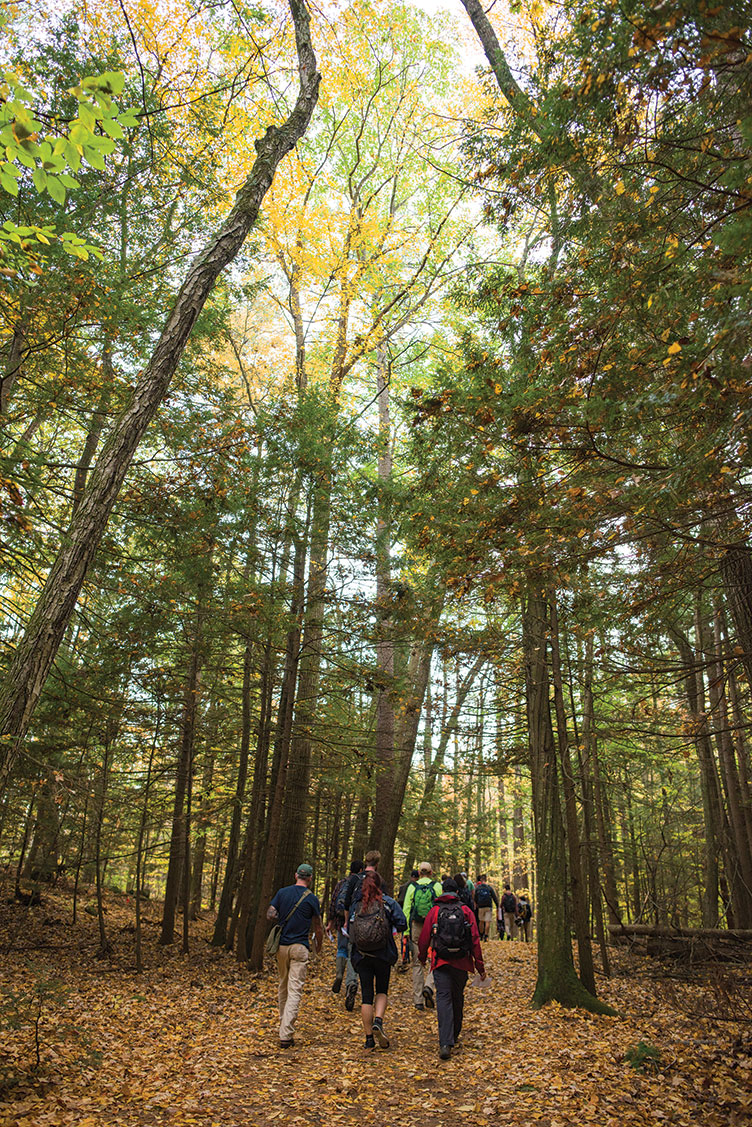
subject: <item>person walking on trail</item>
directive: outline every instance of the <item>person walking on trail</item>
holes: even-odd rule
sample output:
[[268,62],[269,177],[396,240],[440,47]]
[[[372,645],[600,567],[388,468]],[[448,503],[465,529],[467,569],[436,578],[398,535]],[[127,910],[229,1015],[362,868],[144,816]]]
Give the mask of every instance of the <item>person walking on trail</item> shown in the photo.
[[362,861],[354,859],[351,864],[348,876],[341,879],[335,886],[330,901],[327,928],[328,934],[337,940],[335,979],[332,984],[333,993],[339,993],[344,979],[346,988],[353,984],[357,991],[357,976],[350,960],[350,945],[347,933],[344,929],[345,914],[336,907],[339,897],[350,877],[361,873],[364,866]]
[[277,955],[279,976],[278,1001],[280,1019],[279,1034],[280,1047],[287,1048],[294,1044],[294,1027],[301,1001],[310,953],[309,935],[314,932],[316,951],[320,953],[323,941],[320,900],[309,890],[314,870],[309,864],[303,863],[295,871],[295,884],[278,889],[267,911],[267,919],[281,922],[282,928]]
[[515,922],[517,915],[517,899],[515,895],[511,890],[509,883],[506,883],[501,898],[501,907],[503,915],[506,936],[510,941],[514,938],[516,927]]
[[483,981],[486,977],[480,938],[473,911],[459,900],[457,882],[450,878],[443,882],[442,893],[424,922],[418,945],[418,958],[425,965],[430,946],[432,953],[432,968],[435,985],[440,1059],[450,1059],[452,1048],[456,1045],[462,1028],[464,1005],[464,993],[469,971],[475,969]]
[[[362,872],[351,873],[337,900],[337,907],[346,921],[349,917],[350,909],[355,894],[367,873],[377,871],[381,856],[379,850],[371,850],[365,854],[365,866]],[[358,979],[356,974],[352,979],[348,974],[345,995],[345,1007],[349,1012],[353,1011],[358,988]],[[352,945],[349,953],[352,957]]]
[[460,901],[473,911],[473,893],[464,874],[458,873],[452,878],[457,885],[457,891]]
[[532,907],[529,897],[525,891],[519,897],[517,901],[517,919],[522,939],[526,942],[530,942],[532,937],[532,918],[533,914]]
[[485,874],[479,874],[474,891],[475,905],[477,909],[478,929],[482,941],[487,941],[490,935],[490,930],[494,914],[494,906],[499,907],[499,901],[496,891],[488,882]]
[[408,921],[413,957],[413,1002],[418,1012],[434,1006],[434,985],[432,973],[426,974],[425,966],[421,964],[417,957],[418,943],[424,923],[442,890],[441,884],[433,878],[432,865],[425,860],[418,865],[418,878],[412,881],[406,893],[404,905],[404,913]]
[[398,957],[393,931],[403,932],[407,925],[405,915],[397,902],[383,891],[381,876],[374,870],[369,870],[353,895],[349,916],[348,929],[353,944],[352,961],[359,978],[361,987],[361,1015],[365,1038],[365,1049],[374,1049],[376,1044],[385,1049],[389,1047],[389,1040],[384,1030],[383,1022],[388,1000],[388,991],[391,969]]
[[[402,936],[401,944],[400,957],[397,966],[397,971],[401,973],[407,972],[412,956],[411,942],[409,932],[405,932]],[[417,880],[419,874],[417,869],[413,869],[410,874],[410,878],[401,885],[396,898],[401,907],[404,909],[404,902],[407,891],[411,883]]]

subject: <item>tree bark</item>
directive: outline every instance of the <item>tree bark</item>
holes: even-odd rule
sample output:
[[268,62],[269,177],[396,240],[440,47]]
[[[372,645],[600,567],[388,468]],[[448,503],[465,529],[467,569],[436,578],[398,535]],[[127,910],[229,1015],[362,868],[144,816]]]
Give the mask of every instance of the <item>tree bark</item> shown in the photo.
[[310,37],[309,16],[303,0],[289,0],[295,29],[300,87],[294,108],[282,126],[269,126],[263,137],[256,140],[257,157],[225,223],[191,266],[150,360],[134,392],[132,402],[115,425],[102,450],[28,624],[25,634],[14,655],[0,697],[0,790],[6,782],[93,559],[135,451],[167,391],[195,323],[220,273],[235,258],[255,221],[279,163],[305,133],[317,101],[320,78]]
[[533,587],[528,592],[522,614],[529,749],[533,798],[537,868],[538,934],[538,974],[532,1004],[537,1008],[554,999],[566,1007],[582,1007],[593,1012],[610,1013],[614,1011],[586,990],[575,972],[570,937],[570,925],[566,891],[567,887],[565,845],[556,756],[550,710],[550,697],[547,655],[549,613],[544,595]]
[[595,994],[596,986],[588,917],[587,891],[582,868],[581,846],[577,813],[575,782],[570,752],[564,701],[559,642],[559,623],[555,592],[550,592],[551,636],[551,654],[558,746],[562,769],[562,777],[565,805],[567,838],[574,925],[578,949],[579,977],[585,987],[591,994]]

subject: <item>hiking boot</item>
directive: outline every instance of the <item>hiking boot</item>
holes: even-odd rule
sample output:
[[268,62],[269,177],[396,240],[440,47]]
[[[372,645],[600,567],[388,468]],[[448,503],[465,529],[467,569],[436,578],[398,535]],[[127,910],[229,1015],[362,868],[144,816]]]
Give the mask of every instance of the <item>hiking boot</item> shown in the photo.
[[451,1046],[447,1045],[441,1045],[439,1051],[439,1055],[440,1059],[445,1060],[450,1059],[451,1053]]
[[365,1039],[364,1048],[369,1049],[375,1049],[375,1041],[373,1035],[368,1035]]
[[415,1009],[420,1012],[425,1012],[425,1008],[426,1008],[424,1003],[419,1003],[415,1004]]
[[279,1045],[280,1043],[280,1048],[284,1049],[289,1048],[294,1046],[294,1042],[293,1038],[285,1040],[280,1040]]
[[380,1047],[384,1049],[388,1048],[390,1043],[383,1029],[383,1019],[379,1018],[375,1018],[373,1021],[373,1034]]
[[334,980],[331,988],[333,993],[337,994],[340,992],[343,980],[341,976],[338,975]]
[[354,1009],[355,1001],[357,993],[357,983],[352,983],[346,988],[345,1007],[348,1012],[352,1012]]
[[423,996],[426,1009],[433,1009],[435,1006],[433,990],[429,987],[423,987]]

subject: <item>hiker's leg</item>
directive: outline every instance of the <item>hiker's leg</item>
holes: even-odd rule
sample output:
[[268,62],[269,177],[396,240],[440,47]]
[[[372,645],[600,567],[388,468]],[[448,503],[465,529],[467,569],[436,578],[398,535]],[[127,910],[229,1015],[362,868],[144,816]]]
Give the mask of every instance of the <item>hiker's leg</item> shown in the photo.
[[374,1005],[374,980],[375,976],[374,961],[365,955],[358,963],[357,972],[361,988],[361,1018],[364,1031],[367,1037],[372,1035],[373,1029]]
[[464,1008],[464,993],[468,977],[468,972],[455,967],[451,968],[452,974],[452,1002],[454,1026],[453,1032],[455,1043],[458,1038],[462,1029]]
[[410,935],[414,953],[414,957],[412,973],[413,1004],[424,1006],[423,989],[425,984],[425,972],[418,958],[418,942],[423,925],[415,921],[411,925]]
[[280,1024],[280,1040],[287,1040],[292,1039],[296,1020],[302,996],[306,975],[309,956],[309,950],[304,944],[292,944],[289,948],[289,968],[287,986],[287,996]]
[[388,989],[391,971],[391,966],[383,960],[375,959],[375,991],[374,1016],[378,1018],[383,1018],[387,1007],[388,997]]
[[289,946],[281,946],[277,950],[277,962],[279,975],[278,996],[278,1006],[280,1022],[284,1013],[288,992],[289,966]]
[[442,964],[434,970],[434,978],[438,1027],[439,1046],[454,1046],[454,1019],[452,997],[452,968]]
[[354,984],[357,988],[359,977],[352,964],[351,957],[353,948],[352,943],[348,941],[348,957],[345,981],[346,988],[347,988]]

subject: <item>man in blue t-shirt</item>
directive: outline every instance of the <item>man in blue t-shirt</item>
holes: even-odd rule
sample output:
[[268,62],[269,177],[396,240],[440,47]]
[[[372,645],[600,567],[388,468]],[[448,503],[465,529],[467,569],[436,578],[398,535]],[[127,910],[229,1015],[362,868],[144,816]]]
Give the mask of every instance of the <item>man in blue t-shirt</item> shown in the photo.
[[302,864],[297,867],[295,884],[278,890],[267,911],[267,919],[282,922],[282,930],[277,957],[279,976],[278,998],[280,1019],[279,1039],[281,1048],[287,1048],[293,1045],[294,1026],[302,997],[310,951],[309,938],[312,930],[315,938],[316,950],[320,954],[323,941],[320,903],[316,896],[310,892],[313,870],[309,864]]

